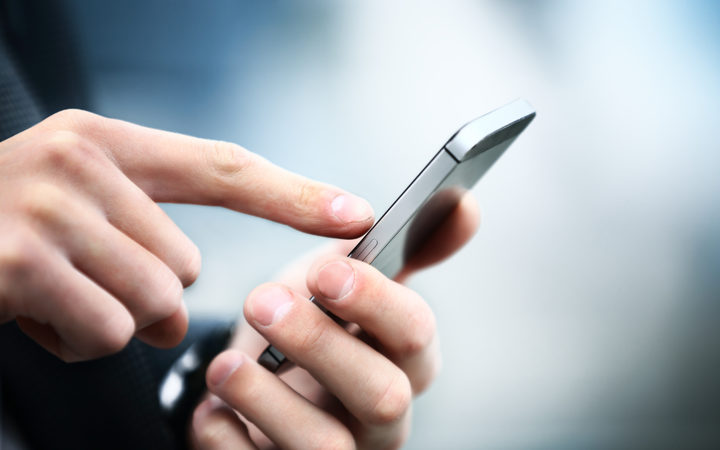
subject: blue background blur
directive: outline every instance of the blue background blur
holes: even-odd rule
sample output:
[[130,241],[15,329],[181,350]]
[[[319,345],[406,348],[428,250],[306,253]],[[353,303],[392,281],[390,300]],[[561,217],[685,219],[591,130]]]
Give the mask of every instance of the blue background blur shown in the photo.
[[[368,199],[380,214],[459,124],[515,98],[525,97],[538,109],[537,119],[475,190],[485,217],[479,235],[451,261],[414,279],[410,285],[422,293],[437,313],[444,354],[444,370],[434,386],[417,401],[410,448],[502,448],[679,447],[720,445],[720,121],[720,7],[718,2],[510,2],[160,1],[103,2],[72,0],[71,4],[97,112],[154,127],[238,143],[291,170],[341,186]],[[164,208],[203,251],[204,273],[185,296],[192,314],[237,314],[248,291],[268,279],[291,259],[323,241],[265,221],[207,207],[169,205]]]

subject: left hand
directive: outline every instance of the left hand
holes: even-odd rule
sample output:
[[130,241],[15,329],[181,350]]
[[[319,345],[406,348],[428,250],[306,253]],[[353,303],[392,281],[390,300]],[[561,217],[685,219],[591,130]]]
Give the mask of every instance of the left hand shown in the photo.
[[[418,294],[401,284],[413,272],[447,258],[464,244],[476,230],[479,216],[473,199],[467,194],[455,211],[431,237],[395,280],[390,280],[368,264],[341,256],[350,249],[346,246],[316,260],[307,273],[307,289],[302,289],[297,270],[283,278],[287,285],[269,284],[256,288],[248,297],[244,310],[246,320],[253,328],[243,326],[230,349],[217,356],[207,371],[207,385],[214,396],[199,404],[194,414],[192,426],[193,442],[200,449],[249,448],[397,448],[406,440],[410,427],[412,398],[428,387],[441,365],[433,312]],[[269,341],[298,365],[279,377],[258,365],[255,359]],[[306,299],[313,294],[321,304],[336,315],[354,324],[354,330],[345,330]]]

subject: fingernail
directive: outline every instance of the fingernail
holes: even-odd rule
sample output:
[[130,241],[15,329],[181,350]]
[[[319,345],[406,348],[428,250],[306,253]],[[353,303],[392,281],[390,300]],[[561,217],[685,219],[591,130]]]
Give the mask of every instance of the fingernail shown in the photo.
[[364,222],[373,217],[373,211],[370,205],[364,200],[356,196],[349,194],[341,194],[334,198],[331,203],[332,212],[339,220],[345,223]]
[[351,266],[347,263],[343,261],[336,261],[325,265],[318,271],[318,289],[326,298],[335,300],[343,298],[352,290],[355,279],[354,272]]
[[293,300],[291,294],[285,289],[278,287],[271,287],[265,289],[250,298],[250,308],[253,318],[261,325],[268,326],[280,320],[285,315],[292,305]]
[[207,382],[213,386],[221,386],[242,364],[243,360],[242,354],[233,351],[229,351],[218,357],[213,361],[208,369]]

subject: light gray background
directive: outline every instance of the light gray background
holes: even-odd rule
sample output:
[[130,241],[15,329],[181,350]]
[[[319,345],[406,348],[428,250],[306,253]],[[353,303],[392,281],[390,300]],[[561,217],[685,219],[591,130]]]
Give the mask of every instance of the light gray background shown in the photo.
[[[72,5],[98,112],[155,127],[236,142],[289,169],[343,187],[368,199],[380,214],[459,124],[517,97],[527,98],[539,111],[535,121],[475,190],[485,218],[478,236],[452,260],[413,279],[410,285],[424,295],[437,314],[444,353],[444,370],[432,388],[417,401],[410,448],[587,448],[708,446],[720,444],[720,361],[718,319],[720,308],[720,157],[718,141],[720,86],[720,8],[713,2],[394,2],[390,1],[332,2],[151,1],[95,2],[72,0]],[[294,257],[324,241],[274,224],[209,207],[168,205],[164,208],[203,251],[202,277],[185,294],[192,315],[237,315],[246,294]]]

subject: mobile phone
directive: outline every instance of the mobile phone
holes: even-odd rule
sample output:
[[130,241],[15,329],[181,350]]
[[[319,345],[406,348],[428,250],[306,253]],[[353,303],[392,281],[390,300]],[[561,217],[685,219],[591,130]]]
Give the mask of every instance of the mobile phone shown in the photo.
[[[396,275],[430,235],[448,216],[458,204],[461,198],[488,170],[535,117],[535,112],[532,106],[524,100],[517,100],[471,121],[460,128],[432,158],[350,253],[349,257],[369,263],[391,279]],[[288,366],[287,358],[273,346],[268,346],[258,359],[259,363],[272,372],[277,372],[281,366]],[[340,321],[311,298],[316,305],[335,319]]]

